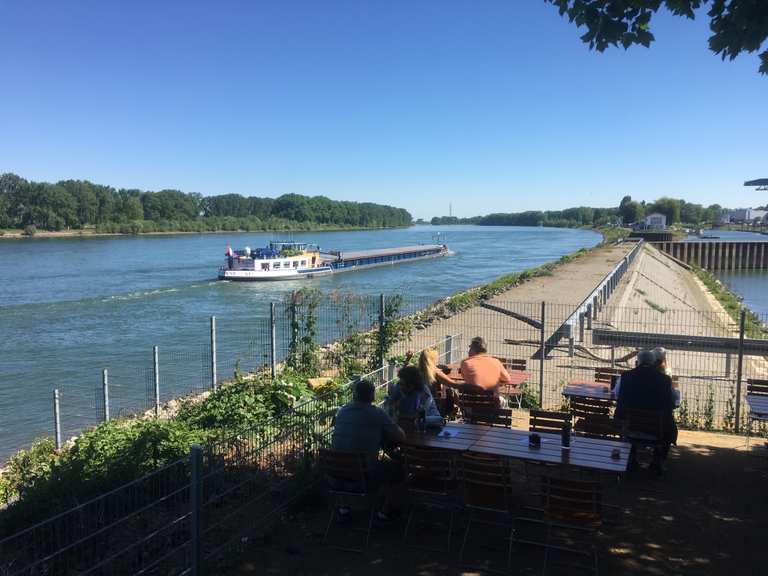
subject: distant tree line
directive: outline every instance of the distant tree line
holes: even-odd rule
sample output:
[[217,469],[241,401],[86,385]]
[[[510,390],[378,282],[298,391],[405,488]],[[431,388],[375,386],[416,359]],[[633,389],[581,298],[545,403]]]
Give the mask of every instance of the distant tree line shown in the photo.
[[434,217],[430,222],[434,225],[462,224],[521,226],[577,227],[588,226],[601,226],[617,224],[631,224],[643,220],[647,214],[660,213],[666,215],[668,224],[685,224],[693,226],[716,222],[723,209],[720,205],[714,204],[707,207],[680,199],[662,197],[651,203],[633,201],[630,196],[625,196],[617,208],[608,208],[575,207],[556,211],[528,211],[513,213],[495,213],[484,216],[478,216],[467,218],[460,218],[453,216]]
[[10,173],[0,175],[0,228],[59,230],[96,227],[98,231],[132,233],[159,231],[271,230],[334,227],[394,227],[411,225],[411,215],[407,210],[379,204],[332,200],[322,196],[309,197],[296,194],[287,194],[277,198],[247,197],[237,194],[210,196],[176,190],[146,191],[135,189],[120,189],[79,180],[65,180],[54,183],[32,182]]

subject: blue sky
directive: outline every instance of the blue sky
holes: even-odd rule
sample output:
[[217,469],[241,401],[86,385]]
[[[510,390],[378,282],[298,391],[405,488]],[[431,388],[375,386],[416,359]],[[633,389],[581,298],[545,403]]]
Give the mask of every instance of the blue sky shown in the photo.
[[649,201],[664,194],[736,207],[767,203],[768,195],[742,187],[743,180],[768,176],[768,78],[757,75],[757,55],[745,55],[726,63],[707,50],[708,27],[704,17],[692,23],[663,14],[654,19],[656,42],[652,47],[594,53],[581,43],[578,30],[542,0],[443,0],[192,2],[48,2],[7,0],[0,3],[0,172],[10,171],[33,180],[84,179],[120,187],[274,196],[287,192],[387,203],[408,208],[418,218],[447,213],[450,201],[455,215],[466,216],[497,211],[616,205],[624,194]]

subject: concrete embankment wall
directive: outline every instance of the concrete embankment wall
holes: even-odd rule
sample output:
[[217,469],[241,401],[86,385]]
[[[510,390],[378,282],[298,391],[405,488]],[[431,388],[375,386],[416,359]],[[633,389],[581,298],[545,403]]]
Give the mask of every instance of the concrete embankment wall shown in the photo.
[[656,248],[687,264],[693,264],[708,270],[763,270],[768,269],[768,242],[758,241],[741,242],[725,241],[681,241],[679,242],[658,242],[652,243]]

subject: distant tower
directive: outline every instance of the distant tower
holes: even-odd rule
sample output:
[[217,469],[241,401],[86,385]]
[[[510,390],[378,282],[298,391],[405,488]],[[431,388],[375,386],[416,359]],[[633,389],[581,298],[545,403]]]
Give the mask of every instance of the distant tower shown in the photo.
[[452,217],[452,203],[449,203],[449,217]]

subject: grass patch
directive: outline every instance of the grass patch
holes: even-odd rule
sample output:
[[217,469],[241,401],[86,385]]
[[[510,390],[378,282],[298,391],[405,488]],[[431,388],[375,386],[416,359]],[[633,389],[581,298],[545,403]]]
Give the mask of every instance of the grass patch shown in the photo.
[[646,298],[644,301],[649,307],[658,312],[663,314],[667,312],[667,308],[664,307],[658,304],[651,300]]

